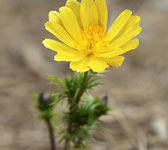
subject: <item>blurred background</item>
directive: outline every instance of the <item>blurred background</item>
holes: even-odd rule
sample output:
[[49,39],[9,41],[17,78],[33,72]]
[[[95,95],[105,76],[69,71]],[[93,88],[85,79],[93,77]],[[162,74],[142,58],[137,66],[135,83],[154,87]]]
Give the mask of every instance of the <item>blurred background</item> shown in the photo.
[[[100,86],[93,90],[92,94],[96,96],[104,96],[106,93],[109,97],[109,104],[115,107],[115,111],[110,113],[108,116],[102,118],[102,126],[94,132],[95,141],[90,148],[92,150],[168,150],[168,71],[168,31],[167,27],[168,21],[168,0],[107,0],[109,9],[109,26],[114,19],[122,10],[127,9],[132,10],[134,14],[141,16],[142,19],[141,24],[143,30],[139,38],[141,42],[139,48],[126,54],[126,59],[123,65],[117,69],[110,69],[101,79],[106,85]],[[47,74],[55,75],[63,79],[69,71],[68,64],[63,62],[53,62],[54,52],[47,49],[41,44],[42,40],[46,38],[55,38],[44,29],[44,24],[48,19],[48,12],[52,10],[56,10],[65,4],[65,0],[0,0],[0,93],[0,150],[49,150],[48,134],[44,123],[37,119],[39,112],[33,107],[34,103],[31,96],[33,92],[49,92],[58,91],[55,86],[48,85]]]

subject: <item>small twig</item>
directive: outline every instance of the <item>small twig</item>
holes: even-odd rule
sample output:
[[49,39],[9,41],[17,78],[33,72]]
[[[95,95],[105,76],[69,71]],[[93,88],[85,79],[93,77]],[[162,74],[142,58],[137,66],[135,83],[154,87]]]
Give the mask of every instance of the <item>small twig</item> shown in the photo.
[[[118,108],[119,111],[117,112],[121,115],[119,116],[123,116],[120,118],[116,117],[117,120],[120,124],[127,135],[128,137],[128,139],[131,145],[137,149],[138,149],[137,142],[135,135],[136,131],[132,129],[134,129],[134,127],[129,120],[125,112],[124,111],[124,110]],[[117,110],[117,103],[114,99],[113,102],[114,102],[116,106],[115,107]]]
[[45,121],[48,127],[49,134],[50,142],[51,150],[57,150],[55,141],[54,132],[51,122],[48,118],[46,119],[45,120]]
[[148,141],[146,136],[144,132],[140,129],[139,129],[137,133],[137,140],[138,146],[138,150],[148,150],[147,145],[148,145]]

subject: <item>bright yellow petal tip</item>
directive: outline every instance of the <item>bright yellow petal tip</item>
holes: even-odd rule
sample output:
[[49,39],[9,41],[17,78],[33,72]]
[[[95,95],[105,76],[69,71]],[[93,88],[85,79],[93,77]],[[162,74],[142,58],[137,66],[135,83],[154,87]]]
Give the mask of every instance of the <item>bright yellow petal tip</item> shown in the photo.
[[80,72],[85,72],[91,70],[94,72],[101,72],[110,67],[115,68],[121,66],[125,58],[121,55],[129,51],[137,48],[139,44],[139,39],[132,39],[136,36],[141,32],[142,28],[139,26],[140,22],[140,17],[133,15],[131,11],[126,9],[120,14],[111,26],[107,32],[107,24],[108,12],[107,7],[106,0],[81,0],[81,2],[74,0],[67,0],[65,7],[60,7],[60,12],[52,11],[49,14],[49,21],[45,24],[45,28],[60,40],[61,42],[55,41],[57,40],[45,39],[43,43],[45,47],[57,52],[57,53],[54,57],[54,61],[65,61],[70,62],[70,68],[75,71]]

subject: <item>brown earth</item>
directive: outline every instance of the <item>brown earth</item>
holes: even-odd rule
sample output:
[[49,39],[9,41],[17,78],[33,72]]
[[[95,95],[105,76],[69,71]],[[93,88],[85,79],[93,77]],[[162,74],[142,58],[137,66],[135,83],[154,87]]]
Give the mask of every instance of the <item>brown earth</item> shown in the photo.
[[[168,150],[168,87],[168,64],[167,60],[168,56],[168,32],[167,28],[168,20],[168,0],[114,0],[109,2],[109,19],[113,20],[122,10],[127,8],[133,10],[134,14],[141,15],[142,21],[143,33],[139,36],[141,43],[138,49],[127,54],[125,63],[120,68],[109,70],[102,79],[106,86],[98,87],[91,92],[95,95],[100,97],[107,93],[109,97],[109,103],[115,107],[115,112],[111,112],[108,116],[102,118],[102,126],[96,131],[95,136],[96,140],[93,144],[90,149],[95,150]],[[69,70],[65,62],[60,63],[52,61],[54,53],[44,48],[40,41],[47,37],[53,37],[45,30],[43,24],[48,20],[47,16],[49,11],[57,9],[65,3],[65,1],[57,0],[0,0],[0,68],[0,150],[49,150],[48,137],[44,123],[36,119],[39,114],[33,106],[34,102],[31,95],[34,91],[40,92],[45,91],[51,92],[57,90],[55,87],[46,84],[49,82],[45,79],[46,74],[50,74],[55,75],[63,79]]]

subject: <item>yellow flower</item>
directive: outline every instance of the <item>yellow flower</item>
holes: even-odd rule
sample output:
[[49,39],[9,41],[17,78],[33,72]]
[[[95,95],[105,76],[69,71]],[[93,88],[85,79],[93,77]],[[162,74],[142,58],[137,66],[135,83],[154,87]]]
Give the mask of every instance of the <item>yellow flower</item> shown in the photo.
[[59,42],[55,40],[47,39],[44,40],[43,43],[46,47],[52,50],[57,52],[53,60],[60,61],[66,61],[70,62],[70,68],[75,71],[80,72],[85,72],[91,70],[94,72],[100,72],[105,70],[106,68],[111,67],[115,68],[120,66],[124,60],[124,56],[119,56],[125,53],[136,48],[139,44],[139,39],[132,39],[141,32],[141,28],[139,25],[140,21],[140,17],[133,15],[132,17],[132,12],[129,10],[124,10],[117,18],[106,33],[108,13],[107,10],[106,0],[81,0],[81,3],[76,0],[67,0],[66,5],[60,8],[58,12],[52,10],[49,14],[49,21],[45,24],[45,28],[54,35],[62,42]]

